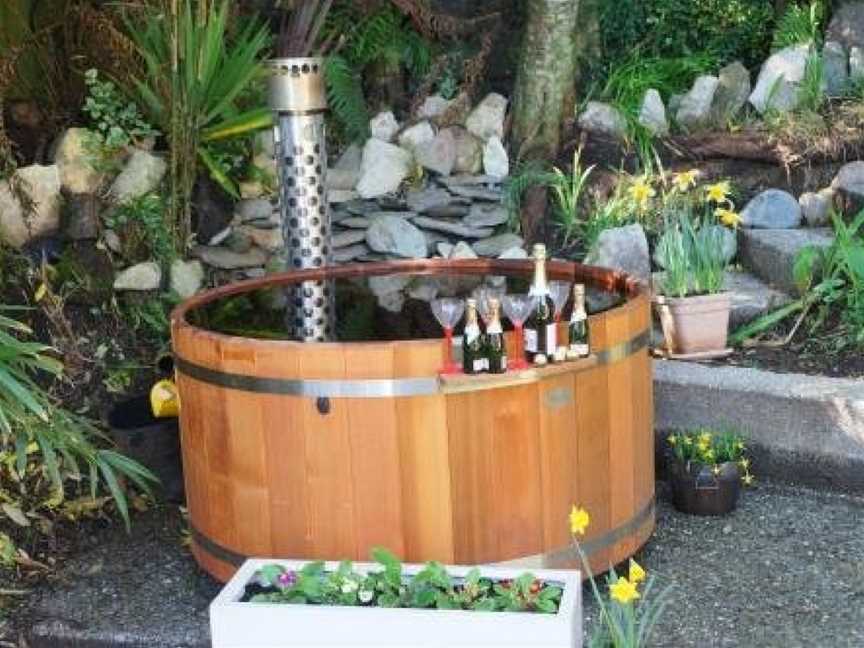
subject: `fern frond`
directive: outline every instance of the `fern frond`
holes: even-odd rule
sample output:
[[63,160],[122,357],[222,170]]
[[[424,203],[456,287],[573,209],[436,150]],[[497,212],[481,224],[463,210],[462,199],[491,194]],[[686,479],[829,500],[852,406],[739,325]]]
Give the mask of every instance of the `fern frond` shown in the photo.
[[361,78],[344,57],[337,55],[331,55],[327,60],[325,67],[325,74],[328,102],[332,113],[344,128],[350,138],[355,141],[365,140],[369,135],[369,126],[370,116],[363,91]]

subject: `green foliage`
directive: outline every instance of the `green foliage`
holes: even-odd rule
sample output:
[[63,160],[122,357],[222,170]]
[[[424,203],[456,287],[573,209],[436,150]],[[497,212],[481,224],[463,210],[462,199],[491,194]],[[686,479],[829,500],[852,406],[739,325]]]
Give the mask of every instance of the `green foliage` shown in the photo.
[[822,26],[824,22],[826,13],[824,3],[820,0],[814,0],[808,5],[802,5],[794,2],[790,3],[785,12],[778,22],[773,34],[772,49],[778,51],[787,47],[810,43],[818,47],[822,39]]
[[697,53],[708,53],[722,62],[741,60],[747,67],[762,63],[768,51],[774,19],[774,0],[618,0],[602,3],[601,32],[604,50],[613,62],[620,53],[629,53],[638,47],[645,57],[685,57]]
[[123,247],[123,257],[134,262],[155,259],[165,266],[177,257],[171,236],[164,226],[164,215],[167,208],[164,197],[160,194],[150,193],[133,199],[123,204],[116,206],[104,215],[105,225],[117,233]]
[[555,179],[551,186],[556,204],[554,215],[557,224],[564,234],[564,245],[566,246],[580,228],[586,219],[582,211],[584,204],[583,195],[586,189],[587,182],[594,170],[593,165],[584,170],[581,163],[581,150],[577,149],[574,153],[572,171],[568,174],[557,168],[552,169]]
[[170,321],[169,316],[171,308],[176,305],[177,300],[168,295],[161,295],[157,298],[144,301],[133,300],[125,301],[119,310],[129,324],[132,329],[145,339],[160,345],[162,349],[168,349],[170,345]]
[[[712,466],[729,462],[738,463],[745,459],[746,449],[744,437],[740,434],[731,430],[717,431],[707,428],[701,428],[694,430],[667,435],[666,441],[672,455],[678,461],[684,463],[694,463]],[[740,465],[745,471],[749,471],[749,460]]]
[[137,105],[127,100],[112,82],[100,79],[96,69],[91,69],[84,74],[88,92],[82,109],[89,119],[91,128],[98,138],[101,145],[113,151],[139,142],[145,139],[158,136],[158,131],[145,121]]
[[330,108],[349,139],[359,141],[369,136],[369,111],[364,90],[364,76],[373,66],[380,66],[389,71],[405,69],[415,78],[423,77],[430,69],[432,58],[432,46],[413,27],[409,19],[388,3],[368,15],[362,7],[354,3],[344,3],[330,10],[324,32],[325,39],[342,40],[339,52],[328,57],[325,70]]
[[[119,481],[123,477],[147,492],[155,479],[151,473],[136,463],[110,449],[104,449],[107,444],[101,433],[88,421],[56,406],[48,394],[36,380],[36,376],[60,378],[63,370],[62,364],[51,356],[52,349],[39,343],[26,341],[32,332],[21,321],[0,314],[0,498],[4,503],[0,513],[0,520],[10,520],[19,527],[28,527],[40,514],[40,510],[60,507],[75,484],[79,490],[89,484],[89,498],[95,501],[100,487],[108,492],[128,527],[129,521],[127,496]],[[47,501],[42,491],[47,485],[51,494]]]
[[685,297],[689,295],[715,294],[723,290],[724,284],[726,261],[723,252],[723,229],[712,219],[699,220],[689,209],[682,209],[664,225],[663,245],[659,246],[657,252],[661,264],[666,271],[660,283],[661,292],[668,297]]
[[809,56],[806,62],[804,76],[800,89],[800,102],[797,110],[800,111],[818,112],[827,99],[825,86],[824,65],[822,57],[818,54],[814,53]]
[[556,613],[563,593],[556,585],[539,581],[530,573],[523,574],[511,581],[495,581],[483,577],[480,569],[474,568],[462,579],[452,577],[440,563],[430,562],[414,576],[404,575],[401,561],[388,551],[378,548],[373,551],[373,558],[381,567],[379,571],[357,572],[349,561],[341,562],[337,570],[328,572],[322,562],[309,563],[297,572],[289,572],[279,565],[267,565],[258,572],[255,580],[270,590],[250,598],[252,603],[302,604],[348,606],[366,606],[458,610]]

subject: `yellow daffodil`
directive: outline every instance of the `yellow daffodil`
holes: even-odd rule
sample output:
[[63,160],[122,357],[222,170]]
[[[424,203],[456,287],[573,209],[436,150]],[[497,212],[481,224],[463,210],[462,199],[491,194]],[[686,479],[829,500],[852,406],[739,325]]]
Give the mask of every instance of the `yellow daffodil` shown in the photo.
[[628,578],[630,582],[637,584],[644,581],[646,579],[647,575],[644,569],[634,560],[630,558]]
[[712,434],[709,432],[704,432],[699,435],[699,440],[700,444],[706,444],[706,445],[710,443],[712,439]]
[[673,434],[667,437],[667,441],[670,446],[674,446],[677,444],[678,440],[677,436]]
[[708,200],[718,204],[727,202],[729,194],[731,190],[729,182],[723,181],[707,187],[706,190],[706,195]]
[[640,597],[636,587],[636,584],[625,578],[619,578],[614,584],[610,586],[610,594],[612,599],[624,605],[629,605],[631,602]]
[[644,180],[639,180],[629,188],[629,193],[634,202],[643,210],[647,209],[651,198],[652,198],[656,195],[656,191]]
[[718,208],[715,213],[717,217],[723,225],[733,228],[737,228],[742,219],[740,215],[732,210],[723,208]]
[[674,174],[673,181],[676,189],[681,192],[685,192],[695,186],[700,174],[699,170],[694,169],[689,171]]
[[750,460],[746,458],[742,458],[739,462],[740,467],[744,469],[744,470],[748,470],[750,466]]
[[744,475],[742,479],[744,484],[747,486],[751,486],[753,484],[754,478],[750,473]]
[[741,451],[745,450],[745,446],[743,442],[742,441],[738,441],[737,443],[736,441],[736,448],[740,451]]
[[584,535],[587,528],[590,522],[590,517],[587,511],[574,505],[571,510],[569,517],[571,533],[575,535]]

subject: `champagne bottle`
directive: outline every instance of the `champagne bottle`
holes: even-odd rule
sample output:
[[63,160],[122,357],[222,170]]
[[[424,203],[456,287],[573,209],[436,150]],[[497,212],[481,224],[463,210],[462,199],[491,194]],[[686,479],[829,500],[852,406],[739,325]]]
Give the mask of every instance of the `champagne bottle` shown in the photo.
[[490,373],[499,374],[506,373],[508,366],[504,336],[500,318],[500,302],[492,297],[489,301],[490,318],[486,333],[487,368]]
[[479,325],[476,300],[469,298],[466,302],[466,322],[463,334],[463,369],[465,374],[478,374],[486,371],[486,358],[483,349],[483,342]]
[[573,290],[574,304],[569,326],[569,346],[567,354],[567,359],[576,359],[588,356],[590,352],[587,315],[585,307],[585,289],[583,284],[575,284]]
[[556,326],[554,319],[554,304],[548,286],[546,271],[546,249],[544,244],[536,244],[533,249],[533,254],[535,265],[533,282],[529,293],[535,300],[535,305],[524,326],[524,346],[527,359],[536,364],[545,364],[554,358],[557,345]]

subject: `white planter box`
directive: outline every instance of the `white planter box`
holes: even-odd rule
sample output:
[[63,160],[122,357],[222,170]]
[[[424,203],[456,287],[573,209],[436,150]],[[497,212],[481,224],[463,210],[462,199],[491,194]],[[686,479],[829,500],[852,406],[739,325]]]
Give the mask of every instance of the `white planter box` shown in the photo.
[[[462,611],[391,608],[318,606],[240,602],[245,586],[262,566],[276,563],[292,571],[301,569],[309,561],[266,560],[256,559],[247,561],[209,607],[213,648],[263,648],[312,646],[432,646],[453,648],[478,646],[493,647],[581,648],[582,644],[581,574],[574,570],[530,570],[541,581],[561,583],[563,593],[558,614]],[[480,566],[482,575],[493,580],[515,578],[528,570]],[[382,566],[371,563],[354,563],[357,572],[380,571]],[[472,567],[448,567],[448,572],[455,577],[464,577]],[[405,564],[403,573],[413,576],[425,566]],[[327,563],[327,571],[338,569],[338,563]]]

